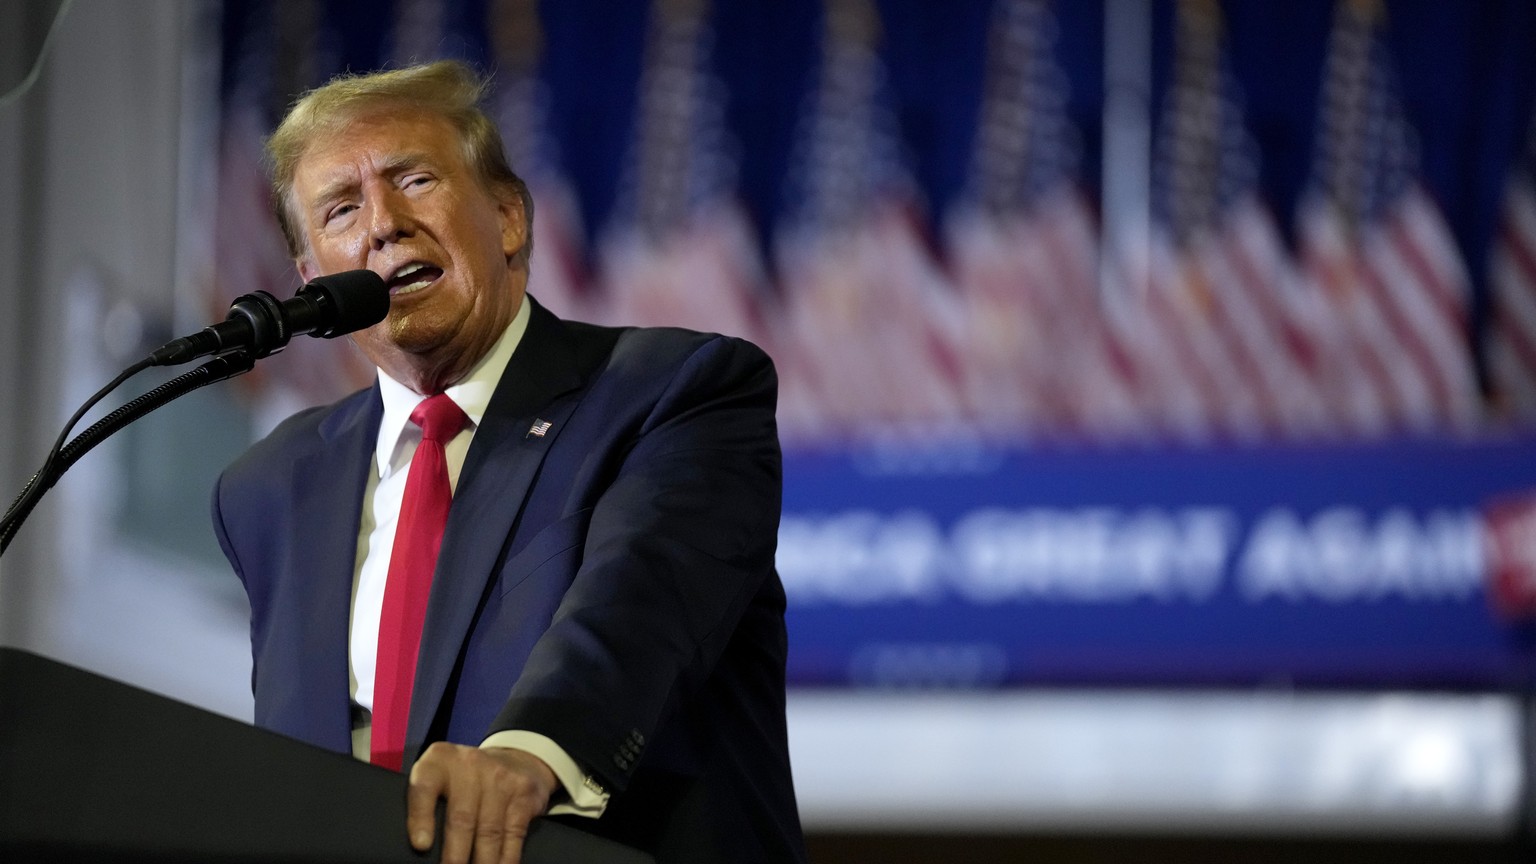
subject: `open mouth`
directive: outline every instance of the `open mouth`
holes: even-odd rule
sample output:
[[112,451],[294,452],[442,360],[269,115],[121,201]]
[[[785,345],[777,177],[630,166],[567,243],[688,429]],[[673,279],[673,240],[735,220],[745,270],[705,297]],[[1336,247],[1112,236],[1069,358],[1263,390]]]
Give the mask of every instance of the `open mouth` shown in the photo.
[[428,286],[442,276],[443,271],[439,268],[423,263],[417,262],[404,266],[390,278],[387,283],[391,296],[400,296],[418,291]]

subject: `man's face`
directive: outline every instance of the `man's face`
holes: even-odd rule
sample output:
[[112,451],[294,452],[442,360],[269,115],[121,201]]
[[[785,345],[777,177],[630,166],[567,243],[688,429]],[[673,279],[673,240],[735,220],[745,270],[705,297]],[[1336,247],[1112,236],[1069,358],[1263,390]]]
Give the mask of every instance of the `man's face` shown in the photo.
[[514,259],[526,241],[525,217],[515,196],[498,197],[484,187],[475,171],[465,160],[457,134],[447,120],[421,111],[393,111],[364,115],[308,147],[295,170],[292,205],[309,247],[297,263],[304,279],[351,269],[367,268],[383,277],[392,295],[388,318],[353,338],[367,356],[393,377],[422,393],[436,392],[458,381],[491,347],[516,312],[526,286],[526,272]]

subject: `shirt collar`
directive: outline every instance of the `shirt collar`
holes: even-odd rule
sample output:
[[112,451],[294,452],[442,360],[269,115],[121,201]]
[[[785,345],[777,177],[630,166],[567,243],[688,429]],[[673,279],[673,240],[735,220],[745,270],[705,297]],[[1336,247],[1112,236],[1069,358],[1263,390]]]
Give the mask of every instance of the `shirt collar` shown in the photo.
[[[473,429],[478,427],[505,369],[525,332],[531,315],[529,298],[525,294],[515,316],[489,352],[470,371],[464,379],[444,391],[466,414]],[[380,369],[377,375],[384,410],[376,447],[376,462],[380,478],[388,475],[409,423],[410,414],[426,397],[415,392]]]

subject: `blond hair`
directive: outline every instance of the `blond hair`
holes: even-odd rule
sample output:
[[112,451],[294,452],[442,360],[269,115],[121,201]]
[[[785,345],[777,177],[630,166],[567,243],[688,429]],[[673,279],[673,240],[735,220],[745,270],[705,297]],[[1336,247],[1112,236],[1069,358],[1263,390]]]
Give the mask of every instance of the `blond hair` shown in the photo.
[[271,174],[274,207],[292,258],[299,259],[307,248],[302,222],[291,199],[297,165],[312,142],[368,114],[389,109],[425,110],[446,119],[458,133],[466,163],[475,171],[486,188],[499,199],[510,193],[521,201],[528,237],[519,256],[525,264],[532,248],[533,203],[525,182],[508,165],[498,128],[479,106],[489,83],[460,61],[444,60],[400,69],[363,74],[344,74],[300,96],[265,145]]

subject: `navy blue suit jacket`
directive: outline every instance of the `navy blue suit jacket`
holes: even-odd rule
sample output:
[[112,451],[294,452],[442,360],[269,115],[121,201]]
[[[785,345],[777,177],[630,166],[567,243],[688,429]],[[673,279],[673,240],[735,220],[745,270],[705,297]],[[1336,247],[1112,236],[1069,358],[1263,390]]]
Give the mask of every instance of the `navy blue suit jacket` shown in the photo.
[[[513,355],[468,451],[451,509],[427,610],[406,742],[406,767],[437,739],[475,745],[495,730],[526,729],[550,736],[614,795],[601,820],[568,819],[568,824],[650,851],[661,861],[802,861],[804,853],[790,776],[784,720],[784,594],[773,565],[781,492],[780,456],[774,421],[776,379],[768,357],[743,340],[676,329],[615,329],[562,321],[534,303],[526,334]],[[333,750],[350,751],[348,625],[361,504],[383,408],[376,387],[290,418],[227,469],[213,492],[215,533],[250,597],[256,724]],[[528,431],[542,421],[551,424],[542,437]]]

